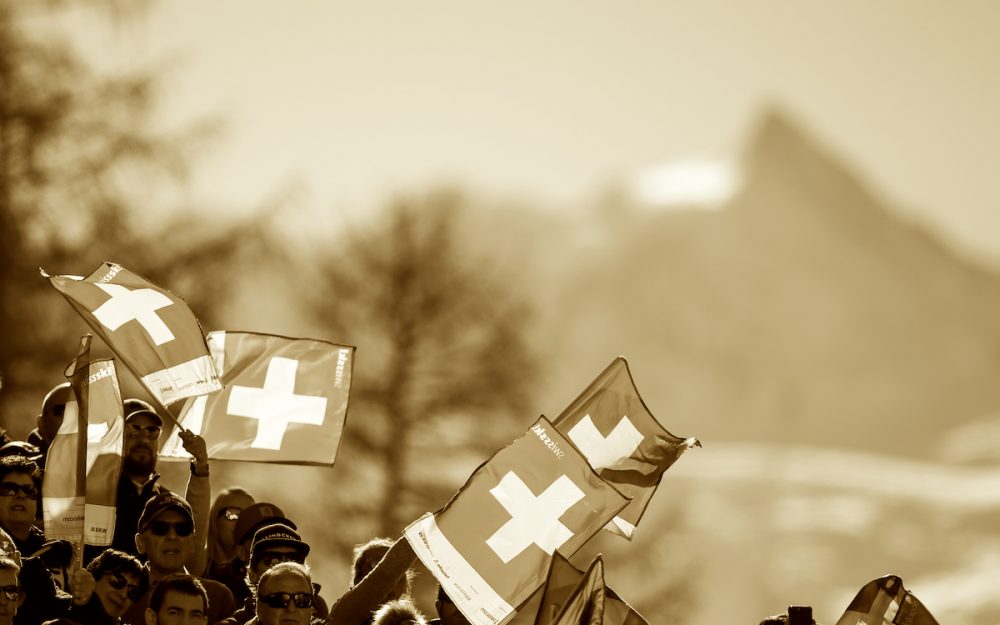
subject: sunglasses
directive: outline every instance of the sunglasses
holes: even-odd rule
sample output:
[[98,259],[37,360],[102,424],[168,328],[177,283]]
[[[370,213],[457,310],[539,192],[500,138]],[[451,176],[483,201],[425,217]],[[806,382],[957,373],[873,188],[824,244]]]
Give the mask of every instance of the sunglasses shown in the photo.
[[0,587],[0,592],[8,601],[17,601],[21,598],[23,591],[19,585],[8,585]]
[[153,534],[161,537],[167,535],[172,527],[178,537],[186,537],[192,534],[194,529],[193,524],[189,521],[171,522],[159,520],[154,520],[149,523],[148,527]]
[[162,429],[160,426],[152,425],[142,426],[132,423],[126,425],[125,433],[128,438],[137,438],[142,437],[155,439],[160,436]]
[[219,512],[218,518],[223,518],[227,521],[237,521],[241,512],[241,509],[236,507],[226,507]]
[[28,484],[19,484],[12,482],[2,482],[0,485],[0,496],[15,496],[20,491],[23,495],[29,499],[37,499],[38,491],[34,485]]
[[127,595],[128,599],[134,602],[139,600],[143,596],[144,592],[141,586],[133,584],[129,584],[127,578],[116,572],[112,572],[109,577],[108,582],[111,587],[116,590],[120,590],[127,587]]
[[313,594],[302,592],[293,594],[281,592],[261,596],[260,600],[271,608],[280,609],[286,608],[292,601],[296,607],[302,609],[313,606]]

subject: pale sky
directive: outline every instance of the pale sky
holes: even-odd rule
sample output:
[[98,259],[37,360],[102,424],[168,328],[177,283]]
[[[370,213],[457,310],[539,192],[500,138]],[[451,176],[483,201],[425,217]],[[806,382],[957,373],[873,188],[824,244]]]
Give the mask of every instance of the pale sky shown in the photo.
[[905,0],[682,2],[663,1],[603,2],[345,2],[234,0],[207,2],[169,0],[115,32],[79,11],[68,22],[103,65],[117,70],[160,64],[170,68],[162,80],[162,122],[173,127],[213,114],[226,123],[226,132],[203,157],[192,181],[192,196],[221,207],[251,206],[285,188],[295,187],[317,213],[376,205],[398,189],[421,189],[433,182],[456,181],[488,193],[540,199],[570,211],[614,178],[627,179],[652,165],[690,158],[725,158],[738,154],[761,107],[774,102],[795,115],[811,132],[855,165],[882,194],[916,218],[941,227],[943,235],[1000,265],[1000,204],[997,187],[1000,158],[1000,2],[970,0],[952,3]]

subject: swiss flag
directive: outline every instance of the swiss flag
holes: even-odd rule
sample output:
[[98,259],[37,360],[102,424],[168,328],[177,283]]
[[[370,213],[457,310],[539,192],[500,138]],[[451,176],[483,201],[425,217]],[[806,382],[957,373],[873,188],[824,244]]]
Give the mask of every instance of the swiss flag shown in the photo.
[[126,366],[134,372],[153,397],[164,406],[186,398],[221,390],[221,385],[208,353],[202,330],[193,313],[180,298],[119,265],[106,262],[85,278],[65,275],[50,276],[43,274]]
[[556,428],[574,442],[599,474],[631,499],[629,506],[608,525],[608,530],[630,539],[663,474],[685,450],[701,444],[696,438],[675,437],[659,423],[646,406],[635,385],[624,357],[618,356],[553,422]]
[[570,442],[542,417],[524,434],[477,469],[448,505],[434,515],[426,515],[411,525],[403,533],[420,559],[437,579],[451,599],[473,625],[495,625],[507,622],[514,614],[514,609],[544,583],[552,555],[557,551],[571,555],[627,504],[627,499],[597,475]]
[[[203,435],[211,459],[283,463],[332,465],[335,460],[346,417],[352,378],[355,348],[312,339],[291,338],[248,332],[210,332],[207,341],[224,386],[221,392],[190,400],[178,418],[182,427]],[[176,431],[167,441],[160,455],[186,457]]]

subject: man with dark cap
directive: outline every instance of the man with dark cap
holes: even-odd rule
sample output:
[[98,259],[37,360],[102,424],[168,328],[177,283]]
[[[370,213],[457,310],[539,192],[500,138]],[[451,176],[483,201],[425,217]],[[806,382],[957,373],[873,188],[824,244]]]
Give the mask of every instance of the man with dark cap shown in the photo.
[[[155,588],[160,580],[170,575],[186,573],[185,562],[189,561],[191,551],[195,548],[194,535],[195,521],[191,506],[184,499],[166,490],[156,495],[147,502],[139,519],[134,539],[138,552],[146,558],[146,568],[151,588]],[[235,602],[229,588],[217,581],[199,578],[208,595],[208,623],[215,623],[229,616],[235,610]],[[146,609],[149,605],[150,591],[135,601],[125,614],[124,621],[132,625],[144,625]]]
[[[294,529],[279,521],[262,527],[255,532],[251,542],[247,573],[247,580],[255,588],[263,574],[271,568],[283,562],[293,562],[304,565],[310,550],[309,546]],[[252,620],[256,613],[256,606],[253,595],[244,600],[242,607],[220,625],[244,625]],[[325,603],[317,605],[319,586],[313,583],[314,602],[312,606],[316,622],[322,622],[328,611]]]
[[264,526],[276,523],[281,523],[292,529],[297,529],[296,524],[285,516],[281,509],[274,504],[266,502],[258,502],[244,508],[240,513],[233,531],[234,547],[236,557],[232,564],[235,569],[233,575],[242,581],[234,588],[230,586],[238,602],[242,604],[251,597],[251,591],[246,582],[247,566],[250,559],[251,544],[257,530]]

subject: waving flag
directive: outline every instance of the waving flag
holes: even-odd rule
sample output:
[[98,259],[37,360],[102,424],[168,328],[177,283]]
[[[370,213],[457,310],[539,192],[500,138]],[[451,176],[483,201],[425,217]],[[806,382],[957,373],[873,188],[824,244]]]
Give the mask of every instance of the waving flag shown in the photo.
[[[296,339],[248,332],[210,332],[206,340],[225,389],[220,392],[190,400],[178,418],[182,426],[201,435],[206,440],[210,459],[283,463],[332,465],[335,460],[347,412],[352,377],[355,348],[312,339]],[[176,432],[167,441],[160,455],[179,457],[186,456]]]
[[[584,583],[585,573],[574,566],[557,551],[552,558],[546,582],[518,611],[510,625],[549,625],[556,622],[556,618],[570,600],[575,590]],[[603,625],[648,625],[642,617],[610,588],[603,586],[603,561],[601,583],[603,588],[602,609]]]
[[478,468],[450,502],[436,514],[426,515],[409,526],[403,533],[419,558],[437,579],[457,607],[473,625],[497,625],[508,622],[514,615],[514,607],[522,603],[544,582],[550,558],[557,551],[572,554],[626,505],[627,500],[593,471],[578,451],[542,417],[527,432]]
[[936,620],[919,600],[903,587],[901,578],[894,575],[888,575],[868,582],[858,593],[836,625],[939,625]]
[[78,544],[81,538],[86,545],[110,546],[115,520],[117,483],[120,475],[123,431],[122,400],[114,361],[110,359],[90,361],[90,334],[81,338],[81,349],[70,374],[74,396],[67,404],[63,422],[49,448],[43,486],[43,519],[47,538],[64,538]]
[[181,299],[117,264],[105,263],[85,278],[70,276],[49,276],[42,272],[126,366],[134,372],[153,397],[165,406],[185,398],[213,392],[222,388],[208,353],[201,327],[191,311]]
[[619,355],[553,422],[556,428],[573,441],[600,475],[631,499],[629,506],[608,525],[608,530],[630,539],[663,474],[685,450],[701,444],[697,439],[676,437],[661,426],[645,405],[636,388],[625,359]]

